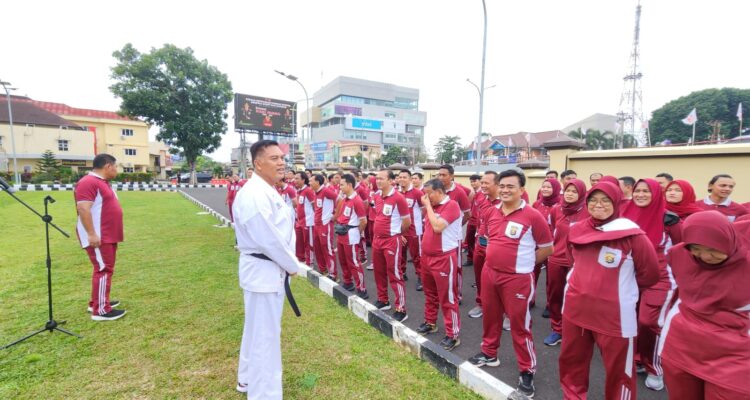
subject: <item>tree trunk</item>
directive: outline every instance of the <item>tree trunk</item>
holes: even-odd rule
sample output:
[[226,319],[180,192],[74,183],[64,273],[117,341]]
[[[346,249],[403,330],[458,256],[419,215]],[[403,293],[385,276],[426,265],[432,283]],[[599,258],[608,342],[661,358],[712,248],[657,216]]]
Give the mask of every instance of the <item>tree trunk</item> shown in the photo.
[[190,182],[188,182],[192,185],[196,185],[197,181],[195,169],[196,161],[192,160],[193,161],[189,161],[190,169]]

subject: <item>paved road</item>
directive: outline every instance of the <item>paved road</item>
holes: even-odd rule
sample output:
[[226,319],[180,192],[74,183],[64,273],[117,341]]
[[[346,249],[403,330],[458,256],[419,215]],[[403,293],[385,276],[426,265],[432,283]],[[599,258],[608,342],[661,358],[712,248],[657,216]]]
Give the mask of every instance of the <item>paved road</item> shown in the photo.
[[[533,321],[533,332],[538,364],[535,379],[536,399],[560,399],[562,395],[559,387],[558,358],[560,347],[548,347],[543,344],[543,339],[551,332],[549,320],[542,317],[546,299],[544,284],[546,277],[542,276],[539,281],[536,306],[532,311]],[[475,289],[471,286],[474,282],[474,270],[470,267],[464,269],[463,295],[464,299],[461,309],[462,322],[461,333],[461,345],[452,352],[466,360],[480,351],[482,328],[481,319],[472,319],[467,316],[468,311],[474,306]],[[503,332],[498,355],[501,361],[501,367],[483,367],[486,371],[512,386],[516,388],[518,377],[517,365],[509,332]],[[409,262],[407,275],[410,279],[407,283],[407,307],[409,317],[405,324],[415,330],[423,322],[424,298],[421,292],[415,290],[416,281],[413,266]],[[196,188],[184,189],[184,191],[223,215],[228,216],[228,210],[224,202],[226,189]],[[596,351],[591,369],[589,399],[603,399],[604,373],[599,355]],[[666,391],[655,392],[646,388],[643,383],[645,376],[641,375],[639,379],[637,398],[649,400],[667,399]],[[366,283],[370,297],[369,301],[374,303],[376,290],[372,271],[366,271]],[[441,313],[438,319],[439,332],[427,337],[437,343],[444,337],[445,333]]]

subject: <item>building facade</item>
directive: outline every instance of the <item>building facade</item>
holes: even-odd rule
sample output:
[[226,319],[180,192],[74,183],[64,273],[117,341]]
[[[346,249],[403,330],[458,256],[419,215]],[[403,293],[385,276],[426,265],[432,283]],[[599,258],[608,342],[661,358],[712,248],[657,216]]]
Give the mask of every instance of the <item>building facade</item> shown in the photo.
[[[365,158],[371,146],[383,152],[394,146],[402,147],[408,152],[420,153],[424,145],[424,131],[426,124],[426,113],[419,110],[419,90],[386,83],[341,76],[335,79],[316,92],[313,97],[313,104],[316,111],[312,120],[313,130],[311,143],[305,150],[308,164],[316,164],[325,162],[342,163],[342,155],[315,150],[334,143],[343,143],[356,142],[369,147],[362,152]],[[303,115],[298,121],[303,123],[308,119]]]
[[[90,169],[96,152],[94,135],[83,127],[35,105],[29,102],[27,97],[11,96],[11,107],[13,114],[12,138],[6,96],[1,96],[0,101],[1,105],[0,110],[0,171],[14,174],[14,154],[19,173],[31,173],[36,172],[38,163],[44,152],[48,150],[53,152],[60,165],[68,167],[75,171]],[[15,155],[12,148],[15,147]]]

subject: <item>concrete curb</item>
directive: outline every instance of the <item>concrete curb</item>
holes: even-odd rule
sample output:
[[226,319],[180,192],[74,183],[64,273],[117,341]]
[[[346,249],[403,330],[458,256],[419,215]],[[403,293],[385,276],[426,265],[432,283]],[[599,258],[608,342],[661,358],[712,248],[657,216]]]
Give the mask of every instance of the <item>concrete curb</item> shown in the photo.
[[210,207],[202,203],[196,199],[184,192],[180,190],[179,193],[188,200],[192,202],[211,214],[212,215],[225,225],[232,228],[234,227],[232,222],[219,213],[214,210]]
[[[200,184],[195,185],[183,184],[176,185],[168,184],[126,184],[116,183],[111,185],[112,189],[118,191],[177,191],[181,188],[219,188],[226,187],[226,185]],[[15,191],[73,191],[76,185],[72,184],[45,184],[25,185],[14,185],[13,187]]]
[[[528,398],[516,392],[514,388],[473,365],[418,334],[413,330],[395,320],[389,315],[377,309],[367,301],[346,290],[340,285],[309,267],[302,267],[297,275],[307,280],[314,287],[334,298],[338,304],[349,309],[356,316],[379,331],[415,356],[427,362],[440,372],[461,384],[484,398],[494,400],[523,400]],[[225,224],[232,225],[227,219],[199,201],[184,192],[180,191],[183,196],[189,200],[213,215]]]

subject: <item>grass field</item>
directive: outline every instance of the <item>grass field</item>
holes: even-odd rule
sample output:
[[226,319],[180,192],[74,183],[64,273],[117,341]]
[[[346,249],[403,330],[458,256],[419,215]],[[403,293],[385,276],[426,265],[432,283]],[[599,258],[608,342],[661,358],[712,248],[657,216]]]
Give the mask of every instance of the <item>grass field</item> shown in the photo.
[[[84,336],[81,340],[57,332],[51,335],[46,332],[12,348],[0,351],[0,399],[85,399],[89,398],[166,399],[200,398],[211,399],[242,399],[235,390],[237,357],[243,320],[242,294],[237,283],[237,254],[233,249],[233,232],[212,226],[217,222],[209,215],[197,215],[199,209],[175,193],[147,192],[123,192],[119,194],[125,213],[125,241],[119,249],[111,297],[120,300],[129,314],[118,322],[92,322],[86,312],[92,269],[73,232],[75,213],[71,192],[22,192],[17,195],[35,207],[42,208],[42,199],[49,193],[58,201],[49,209],[57,224],[73,236],[68,240],[52,230],[54,319],[69,321],[63,327]],[[283,323],[284,390],[287,399],[472,399],[478,397],[404,351],[299,277],[292,283],[304,316],[297,319],[286,305]],[[5,194],[0,192],[0,346],[42,327],[47,320],[46,278],[43,227],[40,220]]]

